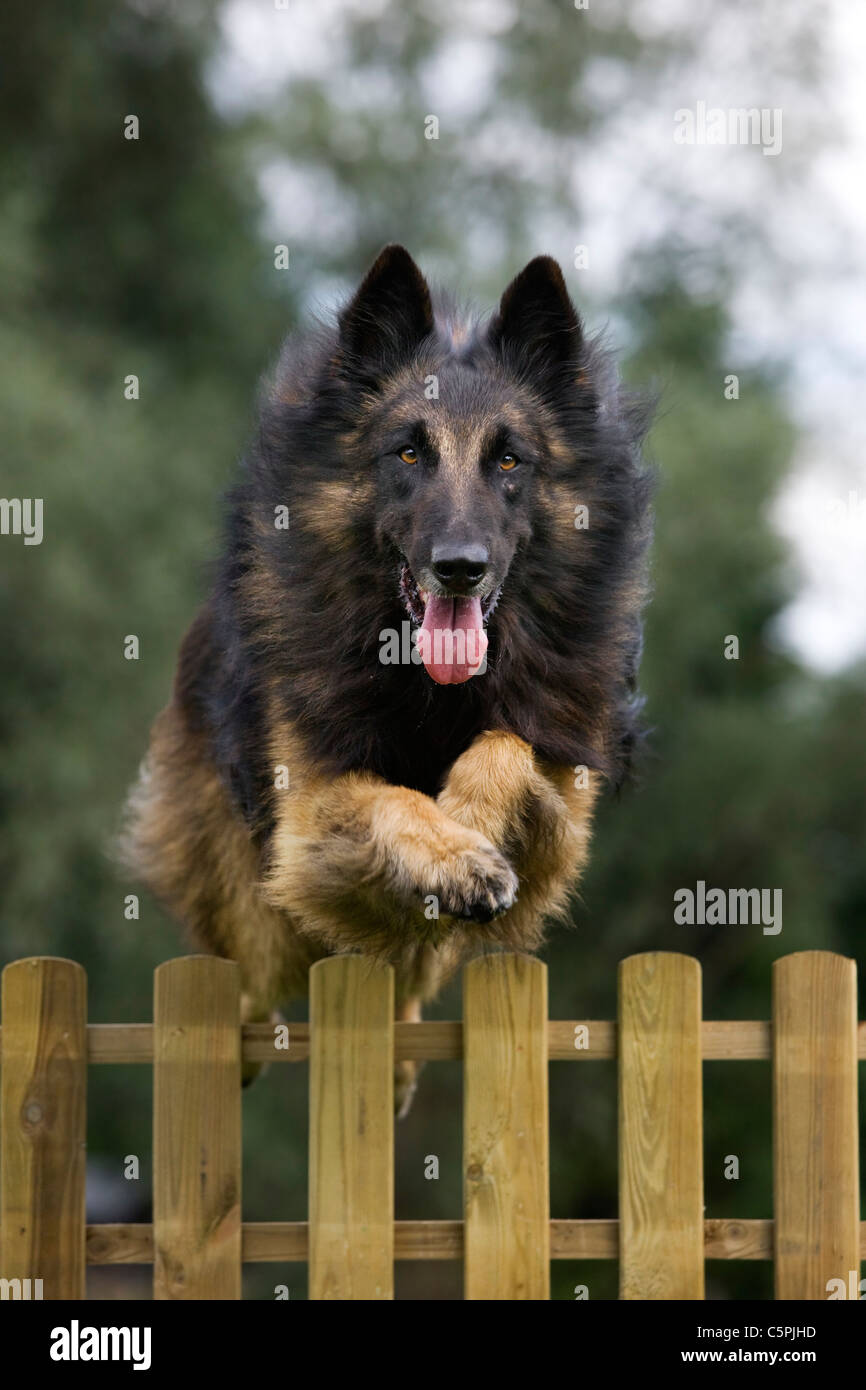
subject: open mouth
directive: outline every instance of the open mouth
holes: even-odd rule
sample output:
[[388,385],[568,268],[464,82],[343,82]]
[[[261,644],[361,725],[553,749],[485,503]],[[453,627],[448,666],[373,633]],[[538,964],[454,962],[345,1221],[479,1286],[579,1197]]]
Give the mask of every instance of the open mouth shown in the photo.
[[418,650],[428,675],[438,684],[455,684],[462,683],[485,670],[488,641],[485,625],[495,609],[502,585],[485,597],[431,593],[419,586],[407,562],[403,561],[400,571],[399,584],[400,595],[410,616],[420,629],[417,635]]

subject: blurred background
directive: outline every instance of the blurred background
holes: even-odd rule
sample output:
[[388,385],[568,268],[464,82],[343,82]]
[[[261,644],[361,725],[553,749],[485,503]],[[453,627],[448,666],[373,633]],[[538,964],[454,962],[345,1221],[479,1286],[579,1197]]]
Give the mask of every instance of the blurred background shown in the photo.
[[[288,330],[346,293],[385,241],[405,242],[428,274],[491,308],[510,277],[540,251],[557,256],[589,328],[606,332],[630,381],[657,384],[662,404],[650,443],[661,477],[643,682],[652,732],[639,785],[604,806],[572,930],[555,932],[548,950],[552,1018],[613,1018],[618,959],[655,947],[701,957],[706,1018],[769,1017],[771,963],[778,954],[817,946],[860,958],[866,907],[866,619],[866,475],[862,445],[864,168],[866,126],[856,69],[865,22],[852,5],[795,0],[596,0],[584,11],[569,0],[226,0],[74,0],[49,8],[6,0],[0,62],[3,495],[44,498],[43,544],[0,536],[2,963],[30,953],[68,955],[87,967],[92,1021],[149,1020],[154,966],[185,949],[168,919],[143,895],[139,921],[125,920],[124,896],[138,889],[113,870],[108,847],[155,714],[167,699],[178,642],[205,590],[220,527],[220,497],[251,428],[257,380]],[[768,1063],[706,1063],[706,1215],[771,1217],[771,1089]],[[552,1215],[607,1218],[617,1213],[614,1064],[551,1065]],[[89,1072],[89,1220],[150,1220],[150,1079],[147,1067],[100,1067]],[[246,1220],[306,1218],[306,1067],[279,1066],[244,1095]],[[460,1066],[428,1063],[411,1117],[398,1130],[397,1217],[460,1217]],[[784,928],[675,926],[672,893],[701,879],[713,886],[783,889]],[[697,106],[781,109],[782,149],[676,143],[675,112]],[[458,1264],[398,1265],[399,1298],[460,1298]],[[770,1297],[769,1264],[710,1263],[708,1297]],[[554,1296],[616,1297],[614,1264],[554,1264]],[[272,1299],[277,1282],[305,1297],[304,1267],[247,1266],[245,1296]],[[149,1269],[90,1270],[93,1296],[149,1297]],[[436,1017],[460,1016],[457,985],[436,1005]],[[127,1154],[141,1157],[141,1180],[123,1180]],[[424,1180],[425,1155],[439,1155],[440,1180]],[[124,660],[125,635],[140,637],[140,660]],[[740,1157],[739,1180],[723,1177],[728,1154]],[[739,636],[739,661],[722,655],[729,634]],[[123,395],[129,374],[140,378],[139,400]],[[138,116],[139,139],[123,138],[127,116]],[[275,246],[288,247],[289,268],[275,268]]]

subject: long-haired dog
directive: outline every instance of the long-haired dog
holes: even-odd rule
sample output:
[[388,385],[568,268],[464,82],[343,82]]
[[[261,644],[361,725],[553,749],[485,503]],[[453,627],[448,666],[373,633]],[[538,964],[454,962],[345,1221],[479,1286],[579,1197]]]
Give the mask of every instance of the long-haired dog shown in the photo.
[[[263,402],[258,433],[229,502],[226,540],[212,591],[183,641],[171,702],[155,722],[150,749],[130,804],[126,852],[139,873],[204,948],[240,963],[245,1020],[266,1019],[281,999],[305,991],[310,964],[330,952],[361,952],[394,963],[399,1018],[413,1018],[466,956],[492,943],[529,952],[541,943],[544,919],[561,912],[587,858],[593,810],[602,782],[622,779],[634,738],[650,488],[640,449],[648,412],[620,386],[605,354],[586,340],[556,261],[536,257],[512,282],[488,321],[467,320],[448,300],[435,297],[406,249],[388,246],[334,324],[288,342]],[[414,1067],[401,1065],[397,1099],[408,1103]]]

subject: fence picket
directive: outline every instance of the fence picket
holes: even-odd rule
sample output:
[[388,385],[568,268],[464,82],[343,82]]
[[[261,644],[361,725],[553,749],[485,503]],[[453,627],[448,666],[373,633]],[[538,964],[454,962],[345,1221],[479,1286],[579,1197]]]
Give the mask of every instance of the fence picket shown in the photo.
[[238,967],[232,962],[214,957],[190,956],[166,962],[155,971],[154,1012],[154,1120],[153,1143],[154,1226],[154,1298],[175,1300],[239,1299],[241,1292],[241,1065]]
[[701,1037],[701,972],[697,959],[673,953],[655,952],[632,956],[620,963],[618,1018],[620,1269],[620,1296],[624,1299],[660,1300],[681,1299],[695,1300],[704,1298],[704,1244]]
[[340,956],[317,962],[310,972],[311,1051],[310,1060],[309,1213],[309,1298],[319,1300],[385,1300],[393,1298],[394,1222],[394,973],[392,967],[379,965],[359,956]]
[[[866,1051],[866,1023],[857,1023],[856,962],[830,952],[810,951],[782,957],[773,964],[773,1021],[701,1021],[701,966],[692,957],[659,952],[631,956],[619,964],[618,1022],[548,1020],[546,967],[534,958],[506,954],[484,957],[465,967],[463,1022],[394,1024],[394,971],[360,956],[324,959],[310,973],[311,1023],[297,1026],[294,1056],[310,1062],[309,1221],[241,1223],[241,1063],[270,1059],[274,1040],[264,1025],[240,1026],[238,967],[215,957],[184,957],[155,971],[154,1024],[87,1025],[85,972],[78,963],[47,957],[15,961],[3,971],[0,1078],[0,1298],[84,1298],[86,1264],[153,1264],[155,1298],[171,1299],[240,1298],[242,1261],[307,1261],[310,1299],[392,1299],[394,1260],[463,1259],[467,1300],[549,1299],[551,1259],[619,1259],[622,1299],[703,1299],[705,1259],[774,1259],[777,1299],[856,1298],[866,1245],[866,1221],[860,1221],[857,1068]],[[462,1058],[464,1062],[464,1221],[394,1221],[393,1072],[395,1058]],[[702,1062],[773,1058],[774,1219],[706,1219],[703,1212]],[[547,1063],[617,1057],[619,1108],[619,1219],[550,1220]],[[85,1225],[86,1064],[152,1060],[154,1068],[153,1224]]]
[[857,1103],[857,1027],[856,962],[830,952],[809,951],[791,954],[776,961],[773,968],[774,1077],[774,1246],[776,1299],[828,1299],[828,1280],[841,1279],[848,1298],[852,1270],[860,1280],[860,1217]]
[[30,1282],[25,1297],[52,1299],[82,1299],[85,1295],[85,1168],[86,1146],[86,973],[78,963],[58,958],[44,957],[19,960],[6,966],[2,976],[3,1059],[0,1087],[0,1278]]
[[464,1123],[465,1297],[472,1300],[542,1300],[550,1297],[550,1248],[548,1140],[547,968],[537,959],[515,955],[499,955],[477,959],[464,969]]

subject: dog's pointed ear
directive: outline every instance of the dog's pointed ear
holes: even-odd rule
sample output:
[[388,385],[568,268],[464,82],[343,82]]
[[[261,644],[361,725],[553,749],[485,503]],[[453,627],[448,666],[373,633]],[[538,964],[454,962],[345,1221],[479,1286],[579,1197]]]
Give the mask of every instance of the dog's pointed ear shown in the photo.
[[354,296],[339,316],[339,343],[341,361],[349,368],[372,364],[378,367],[389,366],[410,356],[434,326],[430,291],[424,276],[406,249],[397,243],[384,248],[368,272]]
[[549,256],[539,256],[530,261],[508,286],[503,294],[498,311],[490,325],[491,342],[506,355],[538,362],[553,367],[568,363],[577,357],[583,339],[581,322],[569,296],[559,264]]

